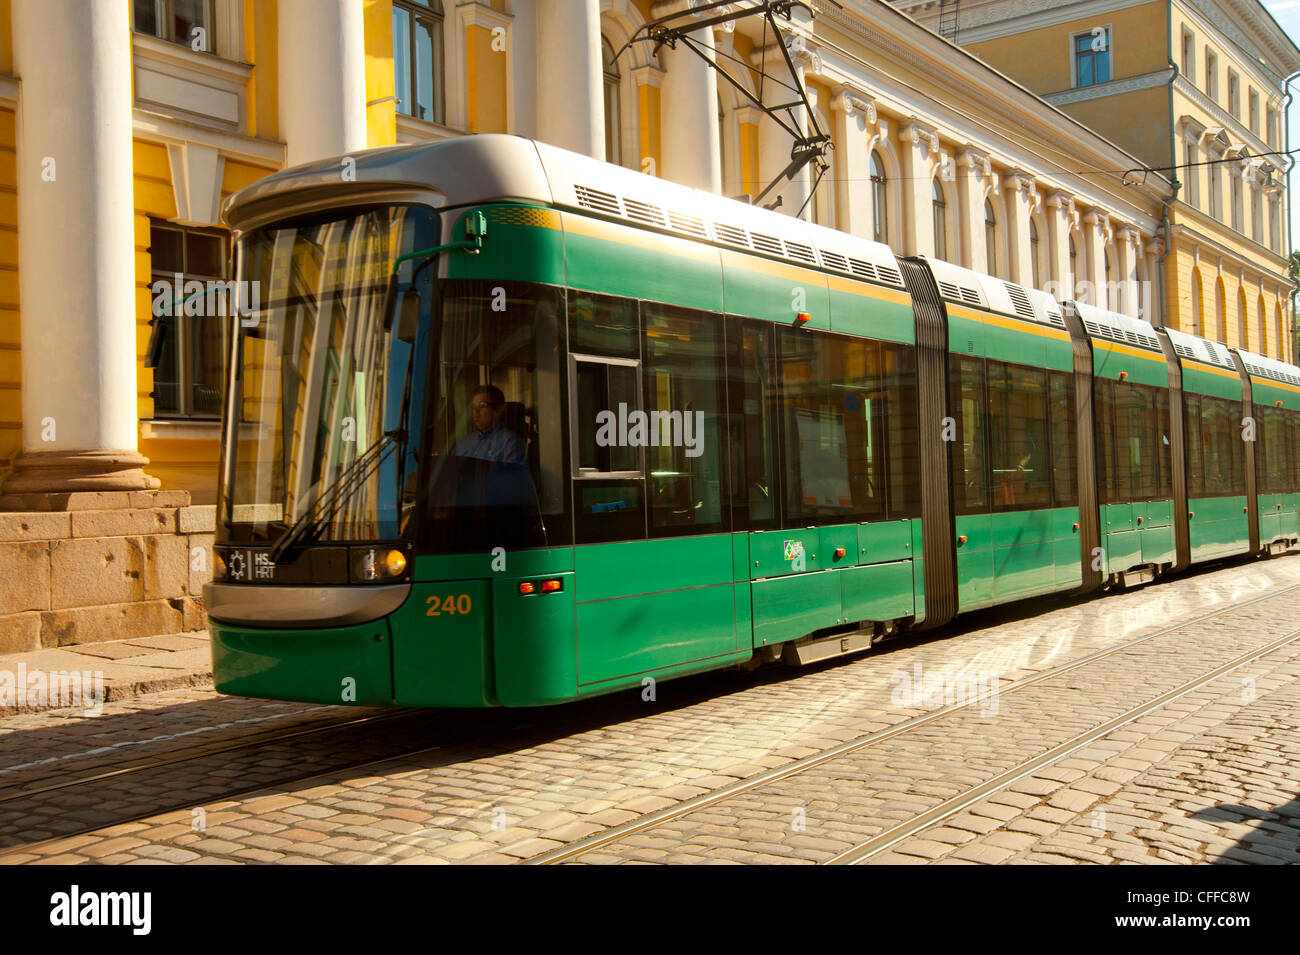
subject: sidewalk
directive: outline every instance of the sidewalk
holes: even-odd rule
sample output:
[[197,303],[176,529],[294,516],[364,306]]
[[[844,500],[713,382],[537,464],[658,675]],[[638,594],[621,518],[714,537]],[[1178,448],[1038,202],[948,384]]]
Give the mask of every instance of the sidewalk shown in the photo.
[[[35,686],[49,687],[50,674],[86,674],[98,692],[102,679],[103,701],[120,701],[148,693],[185,686],[210,685],[212,676],[209,636],[206,630],[184,633],[73,645],[0,656],[0,716],[54,709],[72,705],[45,690],[37,692]],[[25,680],[25,691],[19,688],[20,676]]]

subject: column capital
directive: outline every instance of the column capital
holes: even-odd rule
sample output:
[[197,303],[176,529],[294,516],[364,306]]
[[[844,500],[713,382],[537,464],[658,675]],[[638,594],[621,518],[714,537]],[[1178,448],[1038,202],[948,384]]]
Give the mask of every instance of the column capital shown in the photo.
[[939,138],[935,129],[913,118],[914,119],[901,129],[899,135],[900,141],[923,147],[930,153],[937,153],[939,149]]
[[851,86],[842,86],[836,90],[830,101],[831,111],[842,112],[847,116],[862,115],[868,124],[874,124],[877,120],[877,112],[874,98],[867,94]]
[[650,86],[656,88],[661,88],[665,77],[665,70],[651,63],[634,66],[630,71],[634,83],[638,86]]

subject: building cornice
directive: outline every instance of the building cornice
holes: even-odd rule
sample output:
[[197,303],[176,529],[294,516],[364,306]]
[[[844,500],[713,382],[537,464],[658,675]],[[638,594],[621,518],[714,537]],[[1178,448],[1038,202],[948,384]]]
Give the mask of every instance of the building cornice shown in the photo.
[[1163,69],[1147,73],[1113,80],[1108,82],[1049,93],[1042,96],[1045,101],[1058,108],[1063,106],[1105,97],[1138,91],[1168,84],[1172,73],[1171,69]]
[[[1049,189],[1064,189],[1076,195],[1084,205],[1103,205],[1121,210],[1124,218],[1141,223],[1151,233],[1159,225],[1153,209],[1172,193],[1167,178],[1153,174],[1142,184],[1121,191],[1116,171],[1113,189],[1083,171],[1091,168],[1117,170],[1143,166],[1141,161],[972,55],[948,42],[884,2],[871,3],[872,18],[858,10],[819,4],[817,17],[823,28],[831,27],[865,47],[866,57],[823,42],[822,51],[831,84],[868,81],[879,106],[905,118],[915,114],[916,102],[914,86],[897,79],[871,52],[877,50],[916,70],[920,77],[939,86],[962,90],[964,100],[981,103],[981,113],[1005,128],[1000,143],[985,146],[1000,166],[1039,168],[1038,178]],[[989,137],[987,128],[974,122],[961,103],[933,101],[936,109],[926,120],[943,128],[945,138],[962,142],[985,142]],[[1055,161],[1056,170],[1044,169],[1043,157],[1034,144],[1060,142],[1063,136],[1069,137],[1079,171],[1061,167],[1064,160]]]

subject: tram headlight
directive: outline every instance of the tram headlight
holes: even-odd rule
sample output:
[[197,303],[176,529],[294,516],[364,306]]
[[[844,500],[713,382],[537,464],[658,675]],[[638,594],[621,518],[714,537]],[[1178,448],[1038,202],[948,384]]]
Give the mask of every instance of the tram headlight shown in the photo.
[[378,547],[358,547],[351,550],[351,580],[358,582],[380,582],[401,577],[406,571],[408,564],[407,558],[401,550]]
[[224,559],[220,554],[213,552],[213,579],[218,581],[226,578],[227,574],[227,567]]

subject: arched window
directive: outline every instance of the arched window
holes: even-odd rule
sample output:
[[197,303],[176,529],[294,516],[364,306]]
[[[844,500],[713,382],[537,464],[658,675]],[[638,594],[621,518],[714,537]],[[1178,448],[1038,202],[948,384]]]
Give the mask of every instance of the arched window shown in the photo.
[[888,183],[883,160],[877,151],[873,151],[870,160],[870,175],[872,187],[873,215],[873,239],[878,242],[888,243]]
[[1261,354],[1268,355],[1269,343],[1269,338],[1266,320],[1265,304],[1263,295],[1259,294],[1257,301],[1257,311],[1259,334],[1259,349]]
[[614,48],[608,39],[602,36],[602,56],[604,72],[604,106],[606,161],[615,164],[621,164],[621,148],[620,102],[621,75],[614,57]]
[[720,171],[719,180],[723,186],[723,194],[728,195],[727,185],[728,169],[727,161],[725,111],[720,93],[717,100],[717,116],[718,126]]
[[1040,251],[1040,241],[1038,229],[1035,221],[1030,218],[1029,225],[1030,247],[1033,288],[1037,289],[1042,287],[1041,276]]
[[1191,288],[1191,308],[1187,330],[1189,334],[1199,336],[1203,334],[1202,330],[1204,326],[1203,317],[1203,295],[1201,274],[1199,268],[1193,269]]
[[987,260],[987,274],[992,275],[998,275],[997,250],[997,220],[991,202],[986,199],[985,206],[985,225]]
[[415,118],[436,123],[444,123],[445,80],[443,62],[443,40],[444,12],[441,0],[393,0],[392,9],[394,74],[397,111]]
[[1066,283],[1068,292],[1073,296],[1078,280],[1078,257],[1076,244],[1073,235],[1068,238],[1069,262],[1069,277]]
[[1246,293],[1244,287],[1239,287],[1238,304],[1239,342],[1240,347],[1250,350],[1249,320]]
[[1116,309],[1116,304],[1114,300],[1115,283],[1113,274],[1112,261],[1110,250],[1106,249],[1104,253],[1104,275],[1106,287],[1105,292],[1105,307],[1112,310]]
[[1216,283],[1216,323],[1217,337],[1220,342],[1227,344],[1226,294],[1226,289],[1222,278],[1217,278]]
[[932,196],[934,243],[934,255],[938,260],[948,261],[947,208],[943,188],[936,179],[932,184]]

